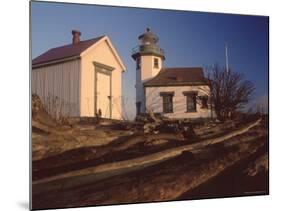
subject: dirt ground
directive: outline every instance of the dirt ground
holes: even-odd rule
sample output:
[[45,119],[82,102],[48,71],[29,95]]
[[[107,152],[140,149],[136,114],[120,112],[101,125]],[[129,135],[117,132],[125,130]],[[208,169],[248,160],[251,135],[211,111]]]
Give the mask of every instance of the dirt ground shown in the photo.
[[[218,144],[198,150],[191,151],[166,161],[157,164],[121,174],[110,172],[110,176],[96,180],[91,178],[96,175],[72,177],[53,182],[33,185],[33,206],[38,209],[50,207],[54,208],[109,204],[144,202],[151,201],[164,201],[178,199],[189,199],[232,196],[258,194],[268,194],[268,168],[264,165],[268,163],[268,144],[267,133],[262,124],[244,134],[236,137],[222,144]],[[76,148],[72,150],[68,150],[54,156],[49,156],[43,159],[33,161],[33,180],[35,181],[55,175],[106,163],[112,163],[137,157],[175,147],[190,144],[174,136],[166,134],[147,136],[132,134],[120,139],[112,141],[107,145]],[[233,183],[235,177],[244,178]],[[243,167],[231,167],[236,164]],[[244,187],[242,190],[234,187]],[[251,186],[247,181],[252,181]],[[242,184],[248,184],[247,188]]]
[[[268,182],[268,120],[266,115],[261,120],[253,119],[239,121],[228,121],[223,123],[211,122],[195,125],[196,139],[189,140],[176,133],[145,134],[135,122],[126,122],[103,120],[98,123],[88,120],[65,124],[58,124],[46,114],[43,110],[39,109],[34,116],[33,120],[32,143],[32,209],[58,208],[96,205],[147,202],[220,197],[269,194]],[[165,152],[169,152],[171,156],[166,156]],[[245,131],[239,134],[234,131]],[[232,136],[228,134],[236,134]]]

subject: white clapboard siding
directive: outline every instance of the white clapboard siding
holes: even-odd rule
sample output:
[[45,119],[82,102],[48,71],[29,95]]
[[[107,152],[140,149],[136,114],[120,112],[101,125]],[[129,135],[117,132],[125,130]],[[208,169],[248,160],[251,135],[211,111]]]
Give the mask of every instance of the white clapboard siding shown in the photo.
[[70,61],[37,68],[33,68],[32,73],[32,93],[38,94],[41,99],[44,103],[47,106],[55,101],[57,105],[56,108],[61,108],[62,113],[66,115],[73,116],[79,116],[80,114],[80,60],[74,60]]
[[160,95],[161,92],[174,92],[173,101],[173,113],[167,113],[163,115],[170,118],[180,119],[183,118],[209,118],[212,116],[210,107],[209,109],[202,108],[198,103],[197,106],[197,111],[195,112],[186,112],[186,98],[183,94],[183,92],[188,91],[193,91],[198,92],[198,96],[202,96],[206,95],[209,96],[209,91],[210,91],[208,86],[165,86],[161,87],[147,87],[146,90],[146,107],[147,109],[157,113],[162,113],[163,111],[163,100],[161,96]]

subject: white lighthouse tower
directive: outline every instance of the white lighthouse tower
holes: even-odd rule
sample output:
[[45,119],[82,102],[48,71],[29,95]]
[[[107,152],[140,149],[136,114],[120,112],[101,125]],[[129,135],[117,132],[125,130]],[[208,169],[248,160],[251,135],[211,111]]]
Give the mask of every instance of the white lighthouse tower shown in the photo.
[[158,74],[162,67],[163,62],[165,59],[164,52],[158,45],[159,38],[151,32],[150,28],[147,28],[145,33],[144,33],[138,37],[139,41],[139,45],[134,48],[132,53],[132,57],[136,62],[136,86],[135,84],[136,92],[136,111],[137,115],[141,114],[146,112],[145,103],[145,96],[143,84],[145,82],[152,78]]

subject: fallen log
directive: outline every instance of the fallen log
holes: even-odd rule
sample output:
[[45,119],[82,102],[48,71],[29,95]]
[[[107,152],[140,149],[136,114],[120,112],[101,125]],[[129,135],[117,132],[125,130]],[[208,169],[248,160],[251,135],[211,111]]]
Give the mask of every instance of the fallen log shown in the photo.
[[65,136],[66,135],[70,135],[72,131],[72,129],[65,129],[60,131],[53,127],[48,126],[34,120],[32,120],[32,127],[35,128],[36,128],[48,134],[53,133],[53,134]]
[[40,123],[36,121],[32,120],[32,127],[35,128],[36,128],[46,133],[50,133],[53,132],[53,129],[46,125]]

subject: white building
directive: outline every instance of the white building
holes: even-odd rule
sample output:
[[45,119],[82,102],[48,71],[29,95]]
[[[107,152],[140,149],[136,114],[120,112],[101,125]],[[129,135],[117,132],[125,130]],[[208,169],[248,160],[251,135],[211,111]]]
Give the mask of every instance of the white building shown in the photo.
[[80,41],[80,37],[81,33],[76,30],[72,30],[72,43],[67,45],[62,46],[51,49],[32,60],[32,93],[38,94],[45,104],[51,103],[55,100],[57,104],[56,107],[60,108],[61,112],[69,116],[76,117],[93,117],[100,112],[104,118],[120,119],[122,115],[121,97],[121,92],[122,74],[125,70],[125,66],[110,40],[107,36],[103,36],[88,40]]
[[154,34],[148,28],[146,32],[139,36],[140,45],[133,49],[132,57],[136,62],[136,107],[137,115],[140,114],[152,111],[154,113],[160,113],[167,117],[176,119],[185,118],[206,118],[211,117],[211,112],[209,96],[210,89],[204,76],[203,69],[199,67],[167,68],[163,67],[163,62],[165,58],[164,52],[158,45],[159,38]]

